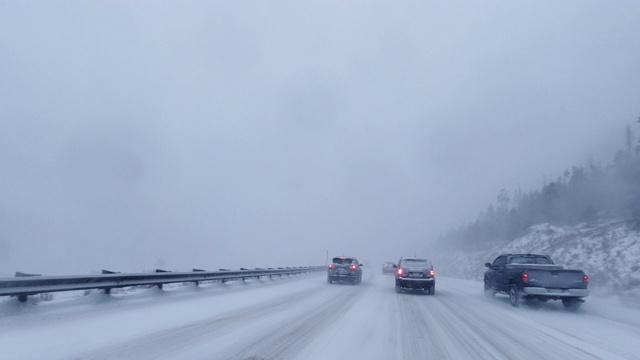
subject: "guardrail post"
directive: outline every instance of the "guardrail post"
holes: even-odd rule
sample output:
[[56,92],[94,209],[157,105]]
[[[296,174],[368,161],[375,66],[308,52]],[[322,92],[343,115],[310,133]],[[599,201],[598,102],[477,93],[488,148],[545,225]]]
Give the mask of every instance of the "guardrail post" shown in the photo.
[[[104,275],[119,274],[120,272],[111,271],[109,270],[104,270],[104,269],[100,272]],[[111,290],[113,290],[109,287],[105,288],[103,288],[104,294],[109,295],[111,294]]]
[[[41,276],[41,274],[32,274],[20,272],[16,272],[15,275],[15,277],[30,277]],[[18,295],[17,297],[18,301],[22,303],[27,302],[28,298],[28,295]]]
[[[171,271],[169,271],[160,269],[156,269],[155,272],[156,273],[167,273]],[[164,284],[160,283],[158,284],[157,285],[158,289],[162,290],[163,289],[163,285]]]
[[[231,270],[227,269],[219,268],[219,271],[229,271]],[[222,284],[223,282],[223,284],[227,282],[225,281],[228,279],[222,279],[220,280]]]
[[[193,272],[206,272],[206,270],[204,270],[195,268],[194,267]],[[199,286],[199,281],[194,281],[196,287]]]

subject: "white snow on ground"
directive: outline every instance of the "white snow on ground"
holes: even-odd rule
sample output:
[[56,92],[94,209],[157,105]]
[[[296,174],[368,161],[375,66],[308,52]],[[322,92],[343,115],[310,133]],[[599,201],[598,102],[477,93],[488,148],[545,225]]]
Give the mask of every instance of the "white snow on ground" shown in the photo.
[[367,268],[361,285],[328,284],[324,273],[309,274],[292,278],[256,280],[229,283],[142,290],[109,296],[99,293],[25,304],[9,298],[0,302],[0,347],[2,360],[57,359],[252,359],[326,359],[337,358],[382,359],[640,359],[640,309],[625,306],[611,299],[590,297],[577,313],[566,312],[560,303],[550,302],[533,307],[512,308],[506,296],[498,295],[490,300],[484,297],[482,284],[478,281],[439,277],[435,296],[414,293],[396,294],[392,275],[383,275],[373,268]]

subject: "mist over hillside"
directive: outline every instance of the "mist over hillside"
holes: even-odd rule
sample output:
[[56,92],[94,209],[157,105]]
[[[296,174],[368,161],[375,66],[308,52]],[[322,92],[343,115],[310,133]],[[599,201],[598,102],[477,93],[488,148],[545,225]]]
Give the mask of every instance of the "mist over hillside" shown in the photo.
[[490,204],[478,217],[476,221],[451,230],[439,238],[437,245],[431,249],[441,274],[466,278],[481,279],[485,269],[484,263],[493,261],[498,255],[506,253],[537,253],[550,255],[556,263],[571,268],[582,268],[591,278],[591,286],[596,292],[606,294],[620,294],[631,297],[640,295],[640,211],[640,142],[629,125],[625,132],[624,148],[616,152],[612,161],[606,165],[596,162],[583,166],[572,166],[554,180],[545,179],[544,187],[526,193],[517,188],[511,196],[505,188],[500,191],[495,204]]

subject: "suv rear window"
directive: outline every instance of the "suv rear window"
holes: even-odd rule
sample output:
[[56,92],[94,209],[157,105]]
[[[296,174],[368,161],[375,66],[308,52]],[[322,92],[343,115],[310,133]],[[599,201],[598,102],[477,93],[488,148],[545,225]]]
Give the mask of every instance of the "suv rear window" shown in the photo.
[[336,257],[337,258],[333,258],[333,263],[336,264],[347,265],[356,263],[354,259],[350,258],[346,258]]
[[541,256],[513,256],[510,263],[513,264],[552,264],[552,263],[549,259],[549,258]]
[[402,263],[408,264],[419,265],[428,265],[430,264],[428,260],[426,259],[413,258],[411,259],[404,259],[403,258]]

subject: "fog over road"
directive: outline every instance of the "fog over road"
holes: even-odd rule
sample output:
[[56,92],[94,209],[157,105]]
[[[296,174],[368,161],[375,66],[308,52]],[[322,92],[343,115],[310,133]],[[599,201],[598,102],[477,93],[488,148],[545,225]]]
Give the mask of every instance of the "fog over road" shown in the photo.
[[328,284],[324,272],[291,278],[178,287],[164,290],[150,289],[125,295],[96,294],[33,304],[20,304],[14,299],[0,302],[0,346],[3,350],[3,359],[253,359],[320,359],[339,358],[387,359],[640,359],[640,310],[624,307],[609,299],[589,298],[577,314],[565,311],[560,303],[551,302],[535,307],[511,308],[506,296],[497,295],[495,299],[485,299],[480,282],[438,277],[435,296],[407,293],[398,295],[393,288],[393,276],[380,274],[377,267],[367,269],[360,286]]

